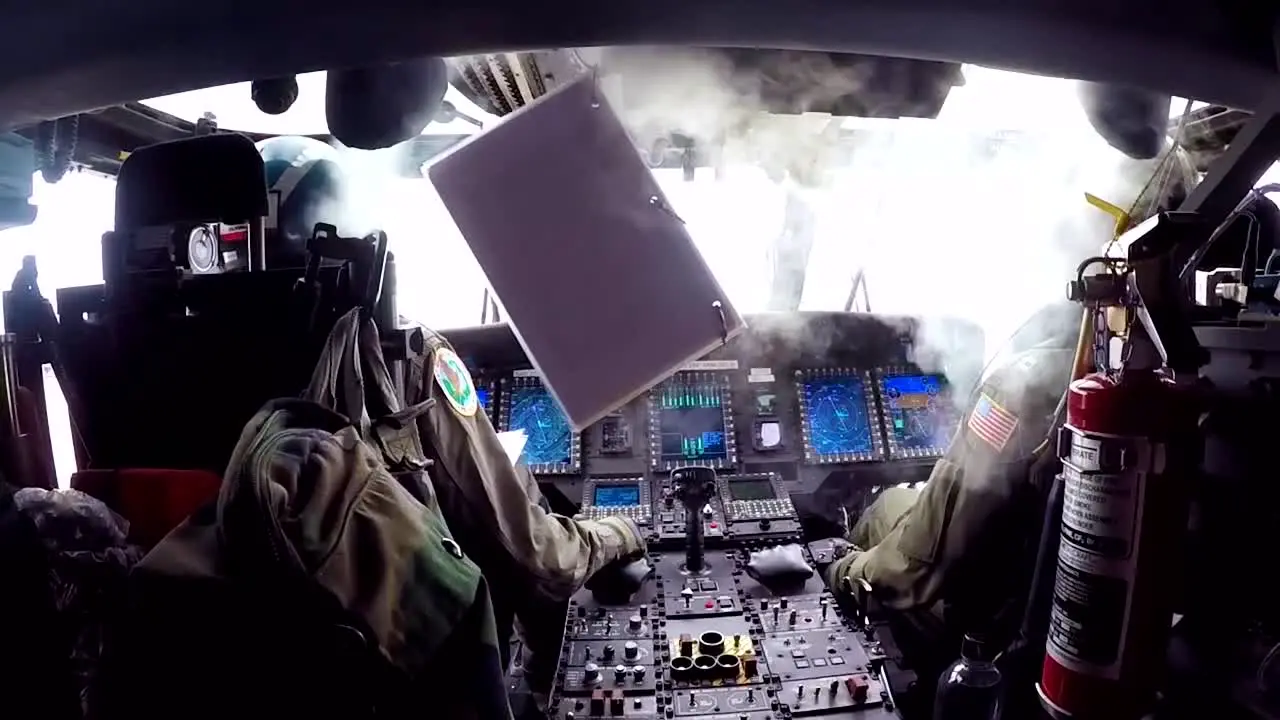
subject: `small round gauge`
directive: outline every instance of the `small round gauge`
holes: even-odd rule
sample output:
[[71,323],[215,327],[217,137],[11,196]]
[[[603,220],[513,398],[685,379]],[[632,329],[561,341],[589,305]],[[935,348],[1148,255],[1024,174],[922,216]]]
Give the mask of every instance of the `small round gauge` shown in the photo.
[[189,235],[187,251],[190,269],[196,273],[209,273],[217,267],[217,239],[212,229],[205,225],[198,225],[192,229]]

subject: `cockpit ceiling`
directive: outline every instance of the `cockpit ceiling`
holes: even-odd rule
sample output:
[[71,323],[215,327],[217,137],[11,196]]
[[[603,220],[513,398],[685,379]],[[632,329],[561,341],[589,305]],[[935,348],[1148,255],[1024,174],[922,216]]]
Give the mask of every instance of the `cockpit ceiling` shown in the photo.
[[1129,84],[1245,109],[1257,109],[1280,85],[1273,36],[1277,10],[1271,3],[1177,0],[1085,1],[902,0],[867,2],[831,2],[827,0],[632,0],[551,8],[545,3],[485,0],[457,3],[362,0],[348,12],[316,11],[314,5],[290,0],[194,5],[161,0],[101,0],[92,3],[55,0],[8,11],[0,25],[0,130],[124,102],[259,77],[387,62],[425,55],[448,56],[535,48],[639,44],[812,49],[975,63],[1052,75]]

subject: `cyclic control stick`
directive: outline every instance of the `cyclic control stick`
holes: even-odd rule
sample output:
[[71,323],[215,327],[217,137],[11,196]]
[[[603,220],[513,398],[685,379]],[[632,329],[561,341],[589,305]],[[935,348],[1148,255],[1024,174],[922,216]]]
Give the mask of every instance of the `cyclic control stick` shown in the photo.
[[715,492],[716,475],[713,469],[700,467],[682,467],[671,471],[671,480],[674,493],[685,507],[686,535],[686,570],[692,573],[701,572],[704,567],[704,534],[701,513],[701,509],[708,503]]

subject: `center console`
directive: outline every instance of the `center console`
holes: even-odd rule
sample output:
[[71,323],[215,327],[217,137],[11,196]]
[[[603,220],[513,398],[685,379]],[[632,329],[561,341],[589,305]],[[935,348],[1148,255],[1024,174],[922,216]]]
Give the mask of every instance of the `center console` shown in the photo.
[[887,658],[874,629],[859,618],[847,618],[823,584],[814,556],[800,541],[799,520],[779,476],[767,473],[717,475],[712,467],[684,466],[646,482],[638,478],[586,479],[581,516],[626,514],[650,532],[649,574],[623,598],[583,589],[571,601],[549,715],[559,720],[704,718],[708,720],[769,720],[813,716],[836,718],[897,718],[895,704],[886,673]]

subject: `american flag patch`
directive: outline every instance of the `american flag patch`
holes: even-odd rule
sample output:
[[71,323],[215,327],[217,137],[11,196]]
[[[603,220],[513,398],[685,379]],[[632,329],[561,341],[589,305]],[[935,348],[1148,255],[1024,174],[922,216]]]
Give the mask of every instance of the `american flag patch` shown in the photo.
[[1019,422],[1017,417],[1006,410],[983,393],[980,397],[968,420],[968,429],[975,435],[990,445],[998,452],[1003,450],[1015,431]]

